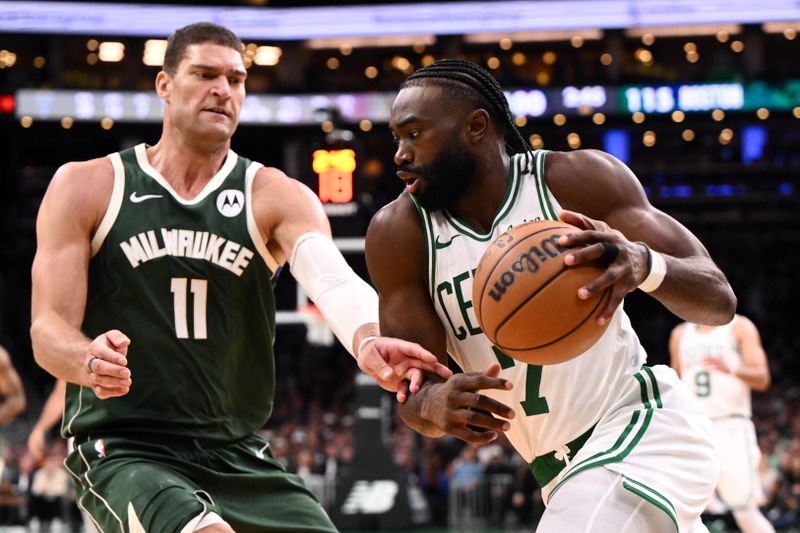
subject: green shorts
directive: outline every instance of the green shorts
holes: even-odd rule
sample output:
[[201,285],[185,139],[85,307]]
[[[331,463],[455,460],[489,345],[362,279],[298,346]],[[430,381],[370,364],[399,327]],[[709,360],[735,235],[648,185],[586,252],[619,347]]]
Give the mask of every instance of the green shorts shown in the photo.
[[174,439],[154,438],[152,443],[116,437],[92,439],[76,439],[76,448],[65,461],[66,467],[76,479],[78,506],[89,515],[99,531],[129,533],[189,533],[207,512],[216,512],[238,532],[333,532],[337,530],[318,501],[297,476],[287,473],[283,466],[271,456],[266,442],[255,434],[237,442],[219,447],[202,446],[192,439]]

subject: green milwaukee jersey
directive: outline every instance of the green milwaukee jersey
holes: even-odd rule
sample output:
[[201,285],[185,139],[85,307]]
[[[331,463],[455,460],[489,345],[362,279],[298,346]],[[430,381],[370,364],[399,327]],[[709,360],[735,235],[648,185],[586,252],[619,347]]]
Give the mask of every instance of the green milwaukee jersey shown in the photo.
[[263,425],[271,413],[275,381],[273,344],[275,328],[275,301],[271,283],[278,266],[267,251],[252,214],[251,185],[260,166],[230,151],[220,170],[193,200],[183,199],[148,161],[144,143],[135,147],[109,156],[114,168],[114,185],[107,211],[93,239],[88,279],[88,297],[82,330],[90,339],[116,328],[131,338],[127,356],[133,384],[127,396],[99,401],[91,390],[69,383],[62,431],[65,436],[87,434],[94,436],[121,434],[156,438],[159,433],[213,441],[240,439]]

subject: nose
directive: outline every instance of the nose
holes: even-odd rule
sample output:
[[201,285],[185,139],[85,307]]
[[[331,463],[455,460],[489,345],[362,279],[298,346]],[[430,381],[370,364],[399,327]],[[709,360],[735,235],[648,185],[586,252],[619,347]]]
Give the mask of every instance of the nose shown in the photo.
[[217,97],[227,98],[231,97],[232,93],[231,89],[230,84],[227,77],[223,76],[219,76],[216,80],[212,87],[212,94]]
[[397,146],[397,149],[394,155],[393,160],[397,166],[401,166],[413,162],[413,155],[404,142],[400,141]]

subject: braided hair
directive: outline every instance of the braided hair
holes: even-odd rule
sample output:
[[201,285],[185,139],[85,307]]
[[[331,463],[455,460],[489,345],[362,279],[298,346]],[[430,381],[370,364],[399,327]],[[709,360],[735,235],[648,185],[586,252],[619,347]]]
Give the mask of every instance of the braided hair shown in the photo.
[[[443,59],[419,69],[407,77],[401,85],[400,90],[405,88],[426,85],[438,86],[449,92],[452,96],[477,108],[483,108],[488,112],[498,132],[506,141],[507,148],[515,145],[528,155],[529,161],[533,161],[532,148],[516,126],[506,97],[501,87],[490,73],[475,63],[453,59]],[[513,138],[513,143],[509,143],[509,137]]]

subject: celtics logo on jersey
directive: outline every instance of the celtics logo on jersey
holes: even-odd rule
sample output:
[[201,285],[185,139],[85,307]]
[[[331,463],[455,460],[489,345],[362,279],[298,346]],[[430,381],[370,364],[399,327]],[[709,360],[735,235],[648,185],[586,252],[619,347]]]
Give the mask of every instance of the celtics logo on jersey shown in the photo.
[[242,210],[244,206],[244,195],[242,191],[230,189],[222,190],[217,197],[217,208],[221,214],[229,218],[238,215]]

